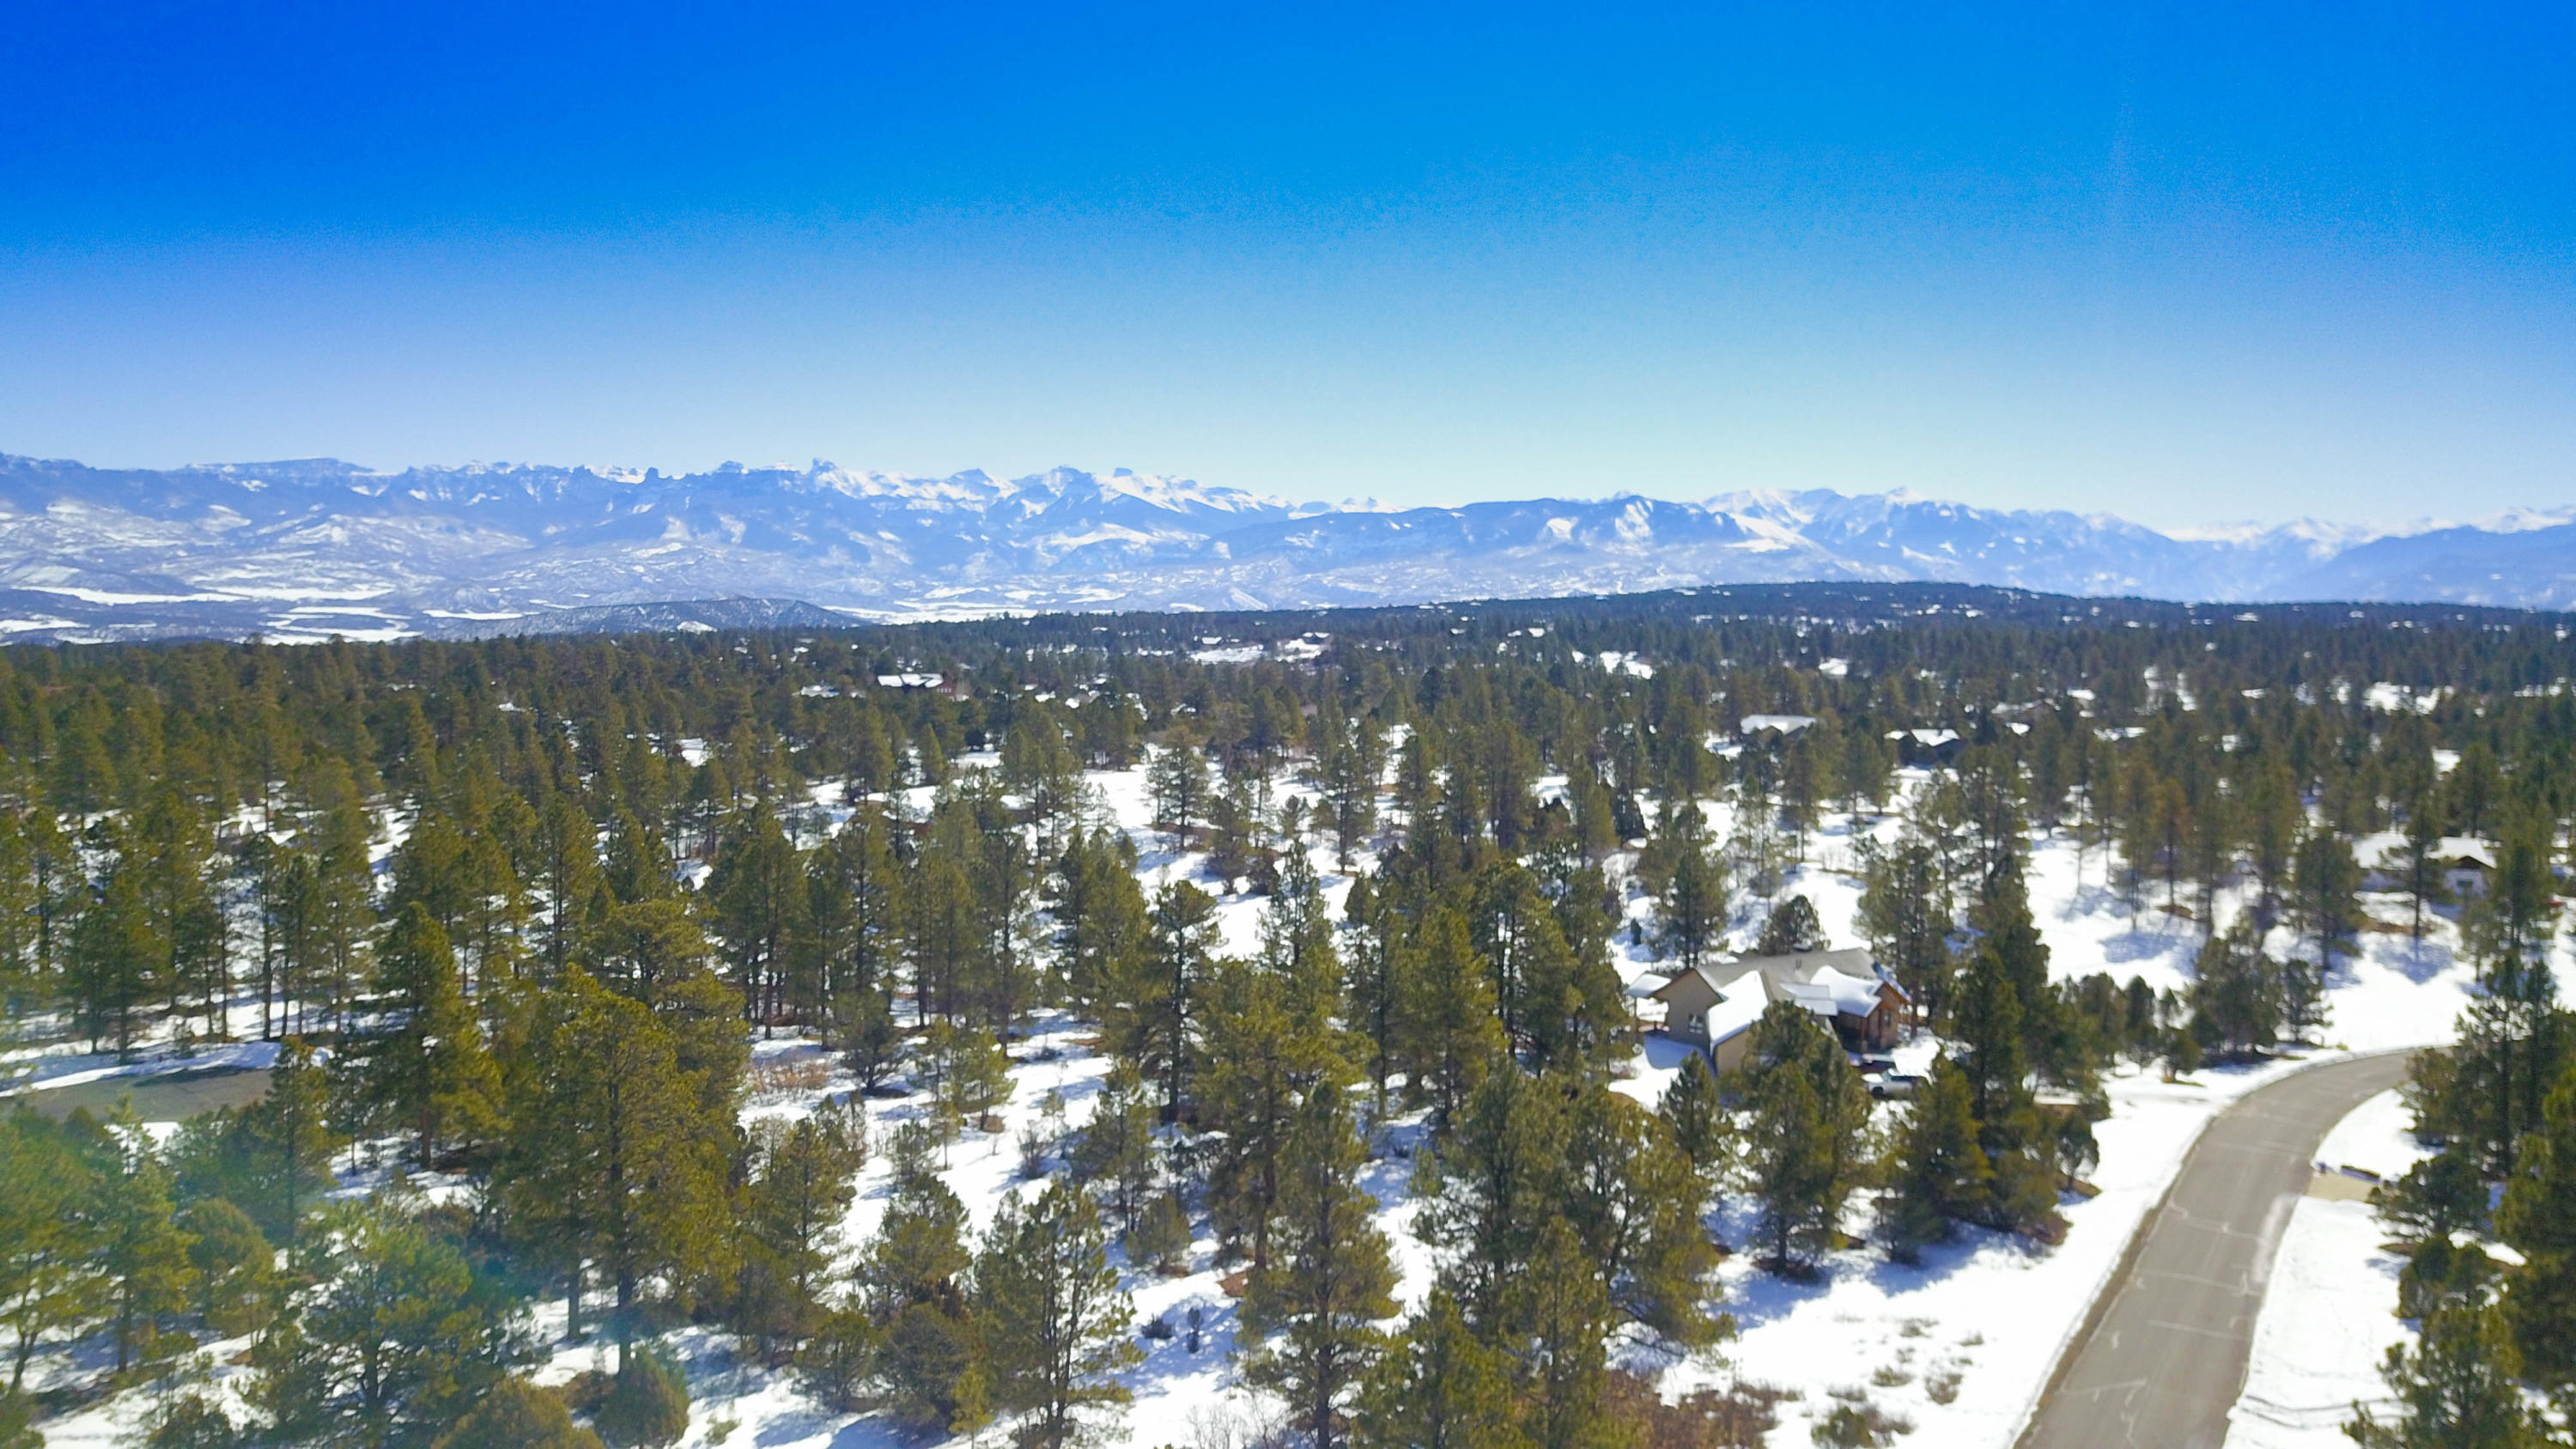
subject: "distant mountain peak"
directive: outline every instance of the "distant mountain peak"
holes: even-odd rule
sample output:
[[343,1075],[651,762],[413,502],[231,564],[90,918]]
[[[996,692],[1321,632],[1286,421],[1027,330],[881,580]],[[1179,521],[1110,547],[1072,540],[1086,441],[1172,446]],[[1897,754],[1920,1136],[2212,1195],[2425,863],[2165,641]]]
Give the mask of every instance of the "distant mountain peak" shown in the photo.
[[1627,591],[1721,583],[1911,579],[1992,584],[2059,593],[2245,602],[2332,598],[2567,607],[2576,603],[2576,509],[2520,509],[2485,522],[2386,529],[2304,521],[2160,531],[2107,514],[1981,508],[1899,489],[1877,495],[1752,487],[1678,503],[1628,488],[1596,499],[1542,498],[1403,509],[1372,500],[1304,502],[1172,474],[1063,465],[1006,479],[975,468],[930,478],[840,465],[723,465],[697,473],[502,462],[380,470],[330,457],[142,471],[0,455],[0,639],[192,632],[310,634],[311,620],[288,609],[365,598],[381,629],[433,628],[449,617],[634,605],[677,598],[790,598],[880,618],[1053,608],[1233,608],[1246,597],[1285,607]]

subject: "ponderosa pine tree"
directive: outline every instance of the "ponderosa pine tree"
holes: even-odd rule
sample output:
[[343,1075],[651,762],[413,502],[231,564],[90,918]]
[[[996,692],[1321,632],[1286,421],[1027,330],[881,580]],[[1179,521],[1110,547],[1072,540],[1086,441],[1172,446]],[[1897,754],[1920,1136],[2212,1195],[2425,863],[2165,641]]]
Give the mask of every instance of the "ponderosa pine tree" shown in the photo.
[[1776,955],[1827,950],[1829,941],[1812,902],[1802,894],[1792,896],[1777,905],[1766,920],[1753,954]]
[[822,1295],[841,1244],[840,1225],[855,1197],[854,1178],[867,1157],[865,1118],[828,1103],[813,1115],[783,1124],[773,1119],[757,1124],[750,1133],[739,1221],[744,1229],[735,1284],[735,1315],[746,1331],[770,1344],[794,1346],[808,1336],[823,1314]]
[[1994,1136],[2007,1131],[2025,1115],[2029,1099],[2027,1058],[2024,1053],[2023,1015],[2016,985],[1997,952],[1989,944],[1973,955],[1957,983],[1952,1009],[1951,1034],[1961,1049],[1958,1062],[1969,1092],[1971,1111],[1992,1146],[2016,1146]]
[[2355,897],[2363,881],[2350,840],[2325,825],[2311,829],[2301,840],[2295,858],[2291,917],[2313,948],[2321,970],[2330,969],[2335,953],[2353,954],[2363,918]]
[[1595,1082],[1576,1092],[1569,1117],[1564,1217],[1575,1230],[1615,1312],[1672,1341],[1697,1347],[1714,1340],[1718,1327],[1702,1306],[1717,1257],[1699,1218],[1703,1186],[1689,1159],[1674,1145],[1655,1116],[1627,1096]]
[[1054,943],[1059,974],[1066,997],[1077,1010],[1096,1013],[1120,983],[1133,979],[1146,948],[1147,907],[1136,881],[1134,847],[1122,833],[1074,831],[1056,867],[1048,905],[1056,930]]
[[1706,1055],[1695,1051],[1685,1059],[1659,1106],[1664,1130],[1700,1178],[1701,1208],[1705,1208],[1733,1166],[1736,1146],[1732,1119],[1721,1100],[1719,1083]]
[[2049,980],[2050,952],[2031,913],[2022,856],[2016,849],[2001,853],[1984,879],[1972,921],[1982,934],[1977,950],[1991,953],[1995,966],[2011,985],[2021,1041],[2021,1057],[2027,1069],[2059,1085],[2082,1092],[2091,1090],[2096,1067],[2078,1031],[2062,1009]]
[[292,1300],[307,1354],[296,1370],[302,1392],[321,1394],[320,1412],[343,1423],[349,1442],[373,1447],[424,1441],[461,1417],[497,1377],[512,1326],[493,1312],[495,1305],[459,1249],[384,1204],[332,1208],[316,1285]]
[[612,1322],[623,1357],[636,1332],[639,1294],[657,1278],[684,1279],[713,1261],[725,1215],[723,1189],[730,1121],[710,1122],[697,1079],[680,1067],[674,1038],[647,1006],[605,989],[576,966],[538,1004],[526,1049],[513,1061],[507,1081],[510,1130],[494,1175],[494,1192],[515,1235],[548,1258],[565,1277],[575,1331],[585,1272],[594,1264],[616,1293]]
[[2468,1152],[2455,1142],[2410,1167],[2408,1171],[2383,1187],[2376,1214],[2398,1243],[2410,1246],[2454,1238],[2463,1233],[2486,1231],[2490,1215],[2488,1187]]
[[1107,1233],[1086,1190],[1058,1181],[1025,1208],[1011,1198],[999,1209],[974,1268],[974,1301],[995,1411],[1028,1416],[1021,1442],[1056,1449],[1086,1442],[1131,1396],[1113,1376],[1142,1359],[1126,1332],[1132,1309],[1106,1256]]
[[1286,1155],[1304,1101],[1338,1093],[1354,1075],[1338,1053],[1328,1017],[1299,1009],[1296,978],[1262,963],[1229,959],[1218,962],[1204,1014],[1207,1064],[1199,1083],[1201,1122],[1223,1134],[1208,1165],[1208,1200],[1212,1215],[1228,1240],[1247,1247],[1256,1271],[1269,1262],[1269,1240],[1283,1185]]
[[1121,1231],[1132,1229],[1146,1206],[1161,1171],[1154,1149],[1155,1110],[1152,1093],[1132,1060],[1114,1058],[1092,1115],[1073,1154],[1074,1170],[1082,1181],[1098,1184]]
[[1894,1179],[1885,1211],[1887,1237],[1899,1259],[1911,1261],[1923,1245],[1948,1239],[1954,1220],[1982,1220],[1988,1208],[1987,1186],[1993,1173],[1981,1146],[1966,1075],[1946,1055],[1936,1058],[1926,1081],[1912,1103],[1894,1153]]
[[194,800],[167,783],[154,794],[139,823],[133,843],[140,852],[140,894],[161,959],[154,973],[169,994],[169,1014],[180,1017],[189,998],[203,1010],[209,1035],[222,1040],[228,1033],[222,1006],[229,994],[229,955],[226,922],[216,900],[210,869],[213,853],[212,837]]
[[1453,910],[1439,906],[1425,918],[1400,964],[1401,1059],[1406,1071],[1408,1100],[1430,1106],[1436,1131],[1442,1129],[1504,1054],[1504,1038],[1495,1008],[1489,971],[1475,954],[1464,920]]
[[1470,942],[1488,966],[1499,1019],[1507,1042],[1516,1050],[1526,1050],[1533,1035],[1534,1016],[1558,1009],[1559,1003],[1544,996],[1544,982],[1564,975],[1566,946],[1535,878],[1526,868],[1507,858],[1500,858],[1481,869],[1469,884],[1471,905],[1468,915]]
[[1839,1243],[1841,1210],[1862,1171],[1861,1140],[1869,1115],[1867,1092],[1836,1041],[1796,1002],[1774,1002],[1756,1023],[1744,1062],[1737,1070],[1747,1113],[1742,1159],[1748,1190],[1759,1205],[1773,1266],[1790,1271]]
[[367,1095],[394,1121],[411,1129],[420,1163],[432,1164],[442,1143],[472,1144],[490,1139],[499,1128],[500,1073],[484,1047],[479,1019],[463,998],[456,962],[446,933],[422,902],[414,901],[397,919],[377,951],[379,986],[398,1024],[372,1047],[367,1062]]
[[540,957],[546,983],[556,983],[575,960],[582,940],[581,908],[602,881],[596,830],[589,816],[571,798],[558,796],[540,813],[534,838],[530,843],[533,871],[522,871],[542,893],[546,909]]
[[328,1163],[348,1139],[332,1122],[329,1073],[315,1051],[300,1038],[290,1037],[281,1043],[267,1090],[259,1100],[230,1115],[221,1113],[203,1121],[203,1169],[190,1165],[191,1186],[202,1195],[222,1196],[244,1210],[292,1261],[303,1243],[303,1225],[336,1183]]
[[1540,1230],[1531,1259],[1513,1279],[1505,1296],[1506,1351],[1517,1361],[1523,1393],[1523,1424],[1535,1449],[1622,1449],[1628,1436],[1606,1409],[1607,1341],[1615,1319],[1607,1296],[1573,1231],[1562,1220],[1551,1220]]
[[2411,938],[2420,945],[2423,938],[2427,907],[2448,901],[2449,895],[2439,852],[2442,839],[2440,819],[2429,792],[2415,797],[2407,803],[2402,838],[2394,862],[2396,875],[2411,904]]
[[1531,1258],[1541,1228],[1562,1211],[1566,1151],[1571,1132],[1563,1093],[1554,1083],[1535,1079],[1505,1058],[1472,1094],[1435,1150],[1418,1159],[1416,1191],[1424,1200],[1415,1220],[1416,1235],[1449,1255],[1440,1281],[1480,1333],[1498,1320],[1511,1280]]
[[2471,1142],[2490,1178],[2508,1173],[2517,1141],[2540,1124],[2544,1096],[2556,1083],[2565,1061],[2570,1033],[2546,954],[2555,902],[2545,884],[2545,856],[2530,831],[2520,831],[2508,845],[2488,894],[2472,908],[2466,930],[2468,952],[2479,968],[2479,993],[2459,1016],[2457,1045],[2426,1062],[2439,1068],[2442,1088],[2427,1105],[2427,1128]]
[[1199,1053],[1203,1001],[1217,940],[1213,899],[1193,884],[1183,881],[1166,884],[1156,895],[1148,919],[1148,947],[1135,978],[1120,987],[1111,1027],[1122,1048],[1162,1084],[1166,1119],[1177,1119],[1188,1096]]
[[1284,1176],[1275,1204],[1275,1250],[1267,1265],[1253,1269],[1243,1307],[1244,1330],[1259,1343],[1245,1356],[1244,1373],[1251,1382],[1277,1392],[1290,1404],[1294,1420],[1319,1449],[1331,1449],[1343,1403],[1373,1362],[1383,1338],[1374,1324],[1395,1314],[1395,1278],[1388,1242],[1371,1220],[1378,1203],[1357,1184],[1366,1157],[1339,1087],[1309,1093],[1283,1146]]
[[166,949],[153,930],[141,885],[148,863],[113,834],[102,843],[113,855],[94,900],[78,916],[71,934],[66,973],[77,1020],[96,1048],[101,1043],[112,1045],[120,1060],[129,1060],[154,1001],[167,993]]
[[483,1391],[475,1404],[436,1445],[434,1449],[603,1449],[596,1432],[575,1423],[560,1396],[514,1375],[500,1380]]
[[1205,817],[1211,790],[1202,742],[1186,723],[1177,723],[1166,731],[1162,743],[1154,750],[1148,772],[1148,790],[1154,827],[1173,837],[1176,848],[1186,849],[1194,826]]
[[1485,1345],[1467,1325],[1453,1296],[1436,1288],[1380,1359],[1362,1387],[1353,1416],[1353,1449],[1530,1449],[1511,1377],[1511,1361],[1500,1351]]
[[99,1310],[102,1285],[93,1270],[96,1247],[88,1209],[99,1189],[94,1158],[75,1149],[65,1130],[22,1104],[0,1119],[0,1321],[12,1334],[10,1396],[23,1391],[27,1364],[47,1337],[68,1338],[88,1326]]
[[689,1422],[689,1397],[684,1373],[657,1351],[648,1349],[624,1357],[595,1416],[599,1434],[609,1449],[668,1449],[686,1434]]
[[2209,938],[2197,956],[2189,999],[2194,1017],[2191,1026],[2208,1048],[2226,1055],[2246,1055],[2273,1045],[2284,1018],[2282,975],[2277,965],[2264,955],[2250,927],[2241,926],[2236,930]]
[[1860,898],[1860,933],[1867,937],[1879,960],[1914,997],[1914,1006],[1928,1013],[1943,1013],[1950,1004],[1950,890],[1933,847],[1910,836],[1884,852],[1865,843]]
[[1727,921],[1727,883],[1724,871],[1704,840],[1704,828],[1684,825],[1699,815],[1696,803],[1686,801],[1671,807],[1670,862],[1657,895],[1659,950],[1679,960],[1685,968],[1694,968],[1719,949]]
[[155,1151],[151,1139],[128,1105],[112,1115],[87,1143],[89,1200],[83,1207],[93,1265],[102,1283],[117,1372],[122,1376],[137,1360],[158,1361],[191,1341],[164,1333],[166,1321],[187,1307],[193,1271],[186,1254],[187,1240],[177,1227],[171,1173]]
[[1390,1080],[1396,1070],[1402,1042],[1403,920],[1399,913],[1384,905],[1365,877],[1355,880],[1345,902],[1345,918],[1350,928],[1344,951],[1346,1024],[1365,1045],[1363,1067],[1371,1084],[1374,1115],[1382,1120],[1388,1109]]
[[[2508,1276],[2502,1309],[2527,1378],[2561,1398],[2576,1394],[2576,1069],[2564,1072],[2545,1101],[2539,1125],[2522,1138],[2496,1214],[2496,1234],[2523,1256],[2523,1264]],[[2446,1230],[2452,1225],[2440,1216],[2426,1226]]]
[[958,1418],[961,1384],[976,1348],[967,1280],[973,1259],[964,1241],[966,1210],[954,1193],[928,1169],[926,1134],[908,1137],[899,1129],[894,1146],[895,1173],[892,1197],[857,1274],[866,1310],[875,1327],[876,1348],[869,1374],[884,1406],[902,1423],[942,1429]]
[[769,1036],[790,1010],[791,947],[804,929],[803,915],[807,900],[803,870],[795,850],[764,803],[758,803],[728,834],[708,883],[716,936],[722,941],[731,982],[754,1022]]
[[2426,1318],[2413,1345],[2402,1343],[2389,1347],[2381,1372],[2396,1404],[2387,1422],[2361,1406],[2343,1429],[2363,1449],[2542,1449],[2550,1442],[2526,1402],[2516,1377],[2521,1367],[2501,1311],[2492,1304],[2471,1303],[2439,1309]]

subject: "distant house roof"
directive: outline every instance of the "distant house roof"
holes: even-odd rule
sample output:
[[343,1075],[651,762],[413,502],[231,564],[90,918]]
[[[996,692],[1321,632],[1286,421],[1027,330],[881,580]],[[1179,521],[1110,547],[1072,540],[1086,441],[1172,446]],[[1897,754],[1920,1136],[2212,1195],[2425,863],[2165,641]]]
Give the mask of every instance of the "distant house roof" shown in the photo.
[[2493,843],[2479,839],[2464,837],[2445,837],[2440,843],[2437,853],[2441,859],[2456,868],[2495,869],[2499,852]]
[[1784,735],[1796,733],[1818,723],[1815,717],[1790,714],[1754,714],[1745,716],[1739,721],[1739,734],[1747,736],[1768,731],[1775,731]]
[[[1708,1014],[1709,1039],[1713,1044],[1750,1024],[1773,1001],[1792,1000],[1819,1016],[1867,1017],[1882,1004],[1882,991],[1891,990],[1910,1000],[1901,986],[1878,971],[1870,952],[1862,947],[1837,950],[1748,957],[1700,964],[1643,991],[1632,986],[1631,993],[1664,1000],[1694,977],[1719,998]],[[1758,989],[1747,986],[1747,977],[1758,984]]]

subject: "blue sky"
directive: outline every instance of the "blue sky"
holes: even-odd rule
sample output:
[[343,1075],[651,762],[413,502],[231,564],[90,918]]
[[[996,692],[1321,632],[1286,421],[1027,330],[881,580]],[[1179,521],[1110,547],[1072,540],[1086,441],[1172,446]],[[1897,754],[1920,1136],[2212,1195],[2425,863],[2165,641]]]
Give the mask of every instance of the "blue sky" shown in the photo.
[[379,465],[512,459],[690,467],[813,458],[908,472],[1131,466],[1310,497],[1426,502],[1628,489],[1681,498],[1741,487],[1907,488],[1986,504],[2104,509],[2166,525],[2239,518],[2397,519],[2576,501],[2576,29],[2566,7],[2135,5],[2016,7],[1313,6],[1246,16],[1233,7],[20,3],[0,48],[0,450],[132,465],[331,454]]

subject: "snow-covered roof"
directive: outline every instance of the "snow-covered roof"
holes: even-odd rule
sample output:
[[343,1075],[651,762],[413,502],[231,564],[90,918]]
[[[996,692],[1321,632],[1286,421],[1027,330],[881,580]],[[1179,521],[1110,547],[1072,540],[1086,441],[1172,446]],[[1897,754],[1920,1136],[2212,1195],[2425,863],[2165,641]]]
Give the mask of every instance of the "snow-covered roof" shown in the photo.
[[1766,989],[1776,993],[1779,999],[1794,1000],[1815,1014],[1826,1016],[1836,1015],[1867,1016],[1879,1006],[1882,981],[1877,975],[1857,976],[1829,968],[1817,971],[1812,980],[1791,982],[1764,975]]
[[1732,993],[1721,993],[1719,1000],[1708,1008],[1704,1021],[1709,1043],[1713,1047],[1750,1028],[1770,1006],[1770,999],[1764,991],[1740,988]]
[[[1739,958],[1702,964],[1692,970],[1725,1003],[1745,1004],[1755,1017],[1772,1000],[1796,1000],[1818,1014],[1865,1016],[1878,1008],[1881,989],[1895,984],[1879,973],[1869,952],[1863,948]],[[1630,988],[1631,995],[1658,997],[1692,972],[1682,972],[1668,978],[1647,976]],[[1720,1039],[1712,1026],[1712,1040]]]
[[1745,716],[1739,721],[1739,733],[1746,736],[1765,731],[1776,731],[1784,735],[1796,733],[1818,723],[1815,717],[1790,714],[1754,714]]

